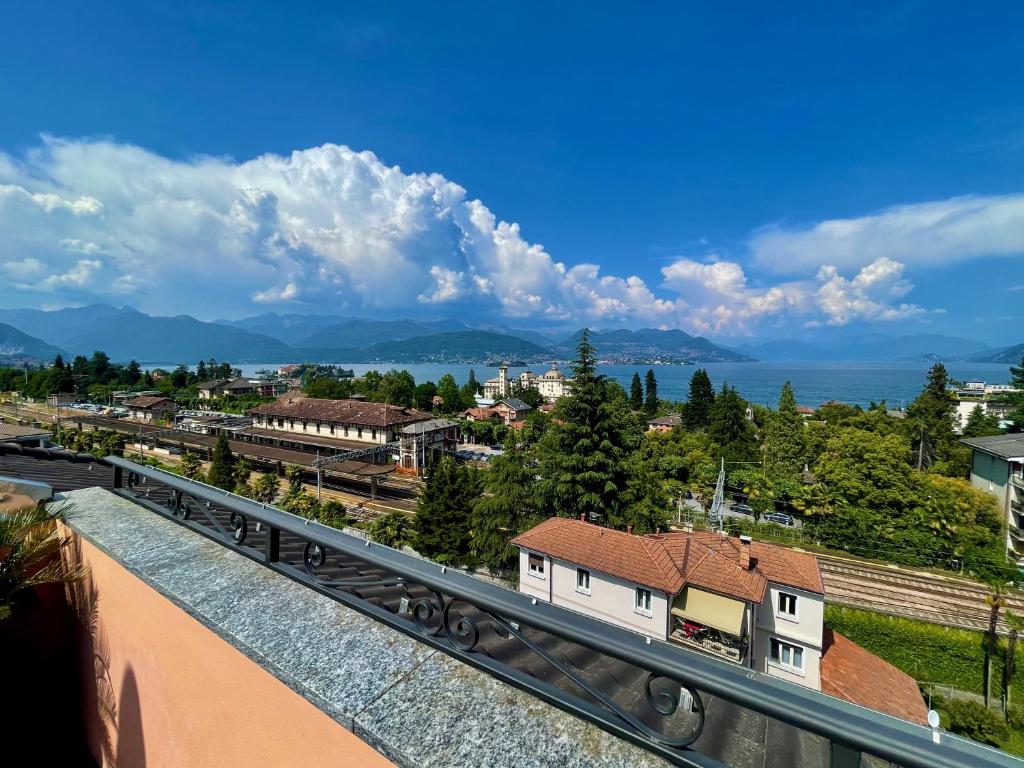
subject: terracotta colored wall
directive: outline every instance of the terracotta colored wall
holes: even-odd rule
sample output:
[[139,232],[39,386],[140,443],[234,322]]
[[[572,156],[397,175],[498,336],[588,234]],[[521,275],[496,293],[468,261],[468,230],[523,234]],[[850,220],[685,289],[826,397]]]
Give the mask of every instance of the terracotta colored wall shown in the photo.
[[80,621],[86,737],[98,764],[121,768],[203,766],[354,766],[372,768],[392,763],[89,543],[76,537],[75,555],[90,565],[90,579],[71,590],[72,603]]

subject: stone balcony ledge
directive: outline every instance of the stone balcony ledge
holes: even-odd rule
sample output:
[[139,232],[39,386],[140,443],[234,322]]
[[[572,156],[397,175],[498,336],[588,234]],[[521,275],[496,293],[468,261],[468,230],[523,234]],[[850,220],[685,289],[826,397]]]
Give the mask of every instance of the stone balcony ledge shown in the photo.
[[[353,610],[315,591],[108,491],[90,487],[58,496],[72,505],[67,524],[78,535],[375,750],[400,766],[420,767],[469,766],[668,766],[665,760]],[[218,692],[201,690],[194,695],[214,698]]]

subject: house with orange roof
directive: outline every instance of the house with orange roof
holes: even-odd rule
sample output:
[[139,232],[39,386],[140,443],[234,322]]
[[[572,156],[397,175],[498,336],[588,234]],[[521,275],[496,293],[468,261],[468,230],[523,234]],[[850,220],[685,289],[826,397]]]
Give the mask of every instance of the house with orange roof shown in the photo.
[[[924,722],[926,709],[913,679],[824,626],[824,587],[816,557],[810,553],[713,531],[679,531],[640,536],[575,519],[551,518],[511,540],[520,550],[519,590],[531,596],[630,629],[654,639],[675,643],[789,682],[824,691],[869,707],[875,697],[849,670],[870,667],[872,675],[885,677],[890,702],[899,702],[897,716]],[[887,712],[895,706],[879,699],[874,707]],[[866,654],[872,661],[868,666],[861,657]]]

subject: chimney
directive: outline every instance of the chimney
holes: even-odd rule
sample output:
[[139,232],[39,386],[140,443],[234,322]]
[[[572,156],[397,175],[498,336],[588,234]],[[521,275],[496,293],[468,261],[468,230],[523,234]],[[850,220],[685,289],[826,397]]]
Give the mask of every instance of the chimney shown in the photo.
[[743,570],[750,570],[750,555],[751,537],[747,535],[740,535],[740,565]]
[[632,525],[627,525],[627,533],[632,534]]
[[580,521],[585,522],[586,522],[586,514],[585,512],[581,512],[579,516]]

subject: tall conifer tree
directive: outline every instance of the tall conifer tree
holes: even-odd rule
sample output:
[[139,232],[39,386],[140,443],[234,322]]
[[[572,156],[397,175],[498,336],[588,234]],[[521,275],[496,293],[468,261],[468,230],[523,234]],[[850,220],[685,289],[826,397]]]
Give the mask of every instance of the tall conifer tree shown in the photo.
[[630,393],[630,402],[632,409],[638,411],[643,409],[644,405],[644,394],[643,385],[639,373],[635,371],[632,378]]
[[705,429],[709,426],[711,410],[715,399],[715,394],[709,377],[705,369],[697,369],[691,378],[688,401],[684,408],[683,414],[685,426],[691,430]]

